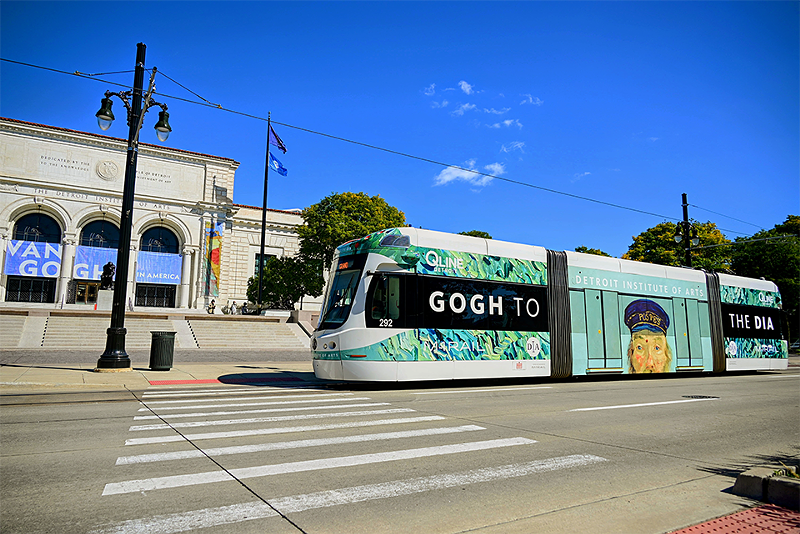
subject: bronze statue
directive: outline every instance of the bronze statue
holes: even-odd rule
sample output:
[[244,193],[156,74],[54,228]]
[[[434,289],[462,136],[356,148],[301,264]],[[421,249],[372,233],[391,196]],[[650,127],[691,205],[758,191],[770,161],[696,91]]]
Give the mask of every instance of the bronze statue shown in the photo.
[[115,272],[115,265],[111,262],[109,262],[103,266],[103,272],[101,276],[101,283],[100,290],[113,289],[114,285],[113,279]]

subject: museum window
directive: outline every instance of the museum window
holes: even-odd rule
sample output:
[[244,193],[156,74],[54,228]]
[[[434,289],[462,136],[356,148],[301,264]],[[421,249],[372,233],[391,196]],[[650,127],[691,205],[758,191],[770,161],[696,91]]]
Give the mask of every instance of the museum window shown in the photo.
[[15,225],[13,239],[18,240],[38,242],[61,243],[61,229],[57,222],[51,217],[38,211],[27,215],[20,218]]
[[179,254],[179,242],[177,237],[172,231],[165,227],[161,226],[157,226],[146,230],[142,236],[141,241],[141,251],[176,254]]
[[119,242],[119,228],[114,224],[105,220],[97,220],[89,223],[84,227],[81,233],[81,238],[80,245],[101,248],[118,248]]
[[276,255],[272,254],[265,254],[262,261],[261,258],[261,254],[257,253],[255,255],[254,272],[252,276],[257,277],[259,273],[259,262],[262,266],[266,266],[271,259],[277,257]]

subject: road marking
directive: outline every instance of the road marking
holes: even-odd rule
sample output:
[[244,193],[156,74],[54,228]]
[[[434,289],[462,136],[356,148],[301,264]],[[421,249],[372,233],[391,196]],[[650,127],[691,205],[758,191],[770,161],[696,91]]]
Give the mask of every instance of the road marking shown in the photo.
[[[185,406],[178,406],[158,407],[159,411],[174,410],[199,409],[255,406],[278,405],[286,405],[310,403],[340,402],[344,400],[352,401],[371,400],[369,397],[349,397],[345,399],[337,396],[331,398],[316,398],[300,400],[282,401],[249,402],[245,403],[212,404]],[[217,399],[216,402],[226,402],[236,399]],[[145,411],[149,412],[150,408],[144,407],[137,410],[141,412]],[[147,403],[148,406],[156,403]],[[254,400],[249,398],[243,400]],[[209,400],[208,402],[214,402],[214,400]]]
[[[525,476],[552,471],[579,467],[607,461],[607,459],[591,455],[574,455],[524,463],[439,475],[394,481],[278,498],[269,500],[271,506],[285,514],[296,513],[311,510],[433,491]],[[187,512],[160,515],[142,519],[130,520],[96,530],[91,534],[120,534],[134,532],[141,534],[169,534],[278,516],[274,510],[262,502],[258,501],[214,508],[209,508]]]
[[313,425],[293,427],[257,429],[250,430],[204,433],[200,434],[174,435],[129,439],[125,441],[125,445],[132,445],[153,444],[173,442],[180,442],[188,440],[221,439],[227,438],[253,436],[313,431],[342,429],[386,425],[445,420],[443,416],[422,416],[416,417],[363,421],[318,425]]
[[584,408],[568,410],[569,412],[586,411],[592,411],[613,409],[624,408],[641,407],[673,404],[695,402],[719,400],[715,398],[705,398],[701,399],[694,399],[670,401],[646,403],[623,405],[608,406]]
[[[214,398],[206,399],[172,400],[152,401],[146,400],[147,405],[183,404],[218,402],[243,401],[257,400],[280,399],[285,399],[287,395],[281,395],[279,396],[251,397],[223,398],[215,399]],[[290,398],[316,398],[353,395],[353,393],[331,393],[327,394],[294,395]]]
[[403,413],[414,412],[415,410],[407,408],[394,408],[392,409],[363,411],[300,415],[257,418],[233,419],[206,421],[187,422],[168,424],[139,425],[130,427],[129,431],[138,431],[163,430],[173,428],[187,428],[207,426],[216,426],[242,424],[265,423],[309,419],[341,417],[366,416],[381,414]]
[[157,415],[135,416],[133,420],[149,420],[165,418],[173,419],[178,418],[200,417],[230,415],[258,413],[271,413],[295,411],[301,411],[331,409],[384,406],[390,405],[390,403],[363,403],[332,405],[318,406],[300,406],[285,408],[270,408],[246,410],[223,411],[211,412],[198,412],[178,414],[165,414],[162,416]]
[[102,494],[104,496],[214,483],[227,481],[261,477],[343,467],[350,467],[378,463],[486,450],[535,443],[535,441],[525,438],[510,438],[421,448],[332,458],[326,458],[270,465],[233,469],[226,471],[219,470],[192,474],[168,476],[106,484]]
[[[189,396],[222,395],[258,394],[264,394],[265,391],[258,389],[249,390],[241,389],[237,389],[223,390],[221,389],[215,392],[208,392],[193,390],[187,390],[172,392],[158,392],[150,393],[147,391],[143,392],[142,396],[153,397],[168,397]],[[292,393],[298,391],[322,391],[319,389],[300,387],[282,387],[268,393]]]
[[469,393],[486,392],[509,391],[531,390],[542,389],[552,389],[552,386],[542,386],[540,387],[530,387],[508,388],[477,389],[459,390],[438,391],[432,392],[411,392],[412,394],[421,395],[430,395],[454,393]]
[[119,457],[115,465],[126,465],[153,462],[178,460],[208,456],[217,456],[309,447],[376,441],[458,433],[482,430],[486,428],[475,425],[463,425],[465,426],[424,429],[417,430],[345,436],[339,437],[300,440],[241,446],[235,446],[205,449],[201,451],[196,449],[165,453],[158,453]]

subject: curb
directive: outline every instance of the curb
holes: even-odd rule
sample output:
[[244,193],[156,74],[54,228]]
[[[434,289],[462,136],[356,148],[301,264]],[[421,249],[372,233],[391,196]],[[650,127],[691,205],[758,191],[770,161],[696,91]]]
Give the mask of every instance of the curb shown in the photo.
[[[800,479],[781,476],[774,474],[783,468],[769,467],[756,467],[739,474],[731,491],[737,495],[795,510],[800,509]],[[793,466],[790,470],[796,472]]]

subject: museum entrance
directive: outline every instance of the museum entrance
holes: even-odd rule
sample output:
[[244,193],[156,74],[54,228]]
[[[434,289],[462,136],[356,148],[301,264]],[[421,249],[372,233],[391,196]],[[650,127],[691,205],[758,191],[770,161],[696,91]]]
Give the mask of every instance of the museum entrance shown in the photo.
[[79,304],[93,304],[97,302],[98,293],[100,286],[100,282],[90,282],[78,281],[75,290],[75,302]]

